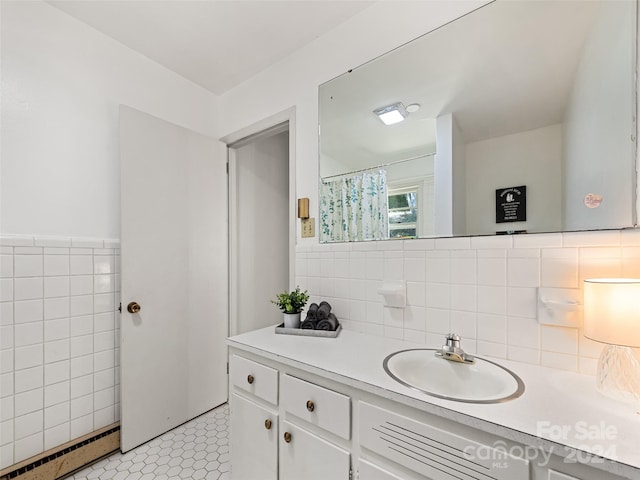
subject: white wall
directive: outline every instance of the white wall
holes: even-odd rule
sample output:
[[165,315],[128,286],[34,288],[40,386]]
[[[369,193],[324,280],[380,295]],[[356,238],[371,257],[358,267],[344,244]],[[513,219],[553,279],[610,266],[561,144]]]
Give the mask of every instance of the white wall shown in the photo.
[[[603,2],[600,6],[598,20],[587,43],[577,74],[565,120],[565,154],[564,217],[565,227],[569,229],[580,229],[598,227],[616,228],[630,223],[632,205],[629,201],[635,191],[636,179],[627,175],[633,158],[635,129],[630,128],[630,119],[635,117],[635,109],[632,101],[635,87],[634,76],[629,60],[635,57],[634,47],[628,40],[635,25],[634,5],[630,2]],[[590,193],[604,196],[600,207],[591,210],[584,205],[584,197]],[[622,118],[617,112],[627,110],[628,115]],[[607,164],[607,174],[603,175],[602,163]],[[630,159],[628,163],[620,160]]]
[[107,238],[119,238],[118,104],[125,104],[204,134],[215,136],[217,97],[207,91],[45,3],[37,1],[19,2],[1,2],[2,61],[1,232],[7,234],[54,235]]
[[[466,144],[467,185],[467,233],[472,235],[485,234],[493,234],[497,231],[514,230],[526,230],[534,232],[557,231],[561,229],[562,203],[562,125],[558,124],[530,131]],[[527,185],[527,222],[495,223],[495,189],[520,186]]]

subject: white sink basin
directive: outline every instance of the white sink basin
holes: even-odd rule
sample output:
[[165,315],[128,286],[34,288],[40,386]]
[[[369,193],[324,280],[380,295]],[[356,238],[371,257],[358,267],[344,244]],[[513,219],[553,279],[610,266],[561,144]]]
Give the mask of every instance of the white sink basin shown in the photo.
[[476,357],[476,362],[472,364],[465,364],[436,357],[434,349],[412,349],[396,352],[385,358],[383,365],[386,372],[393,378],[402,384],[432,396],[445,399],[469,403],[498,403],[507,401],[521,396],[524,391],[524,384],[520,378],[512,372],[496,363]]

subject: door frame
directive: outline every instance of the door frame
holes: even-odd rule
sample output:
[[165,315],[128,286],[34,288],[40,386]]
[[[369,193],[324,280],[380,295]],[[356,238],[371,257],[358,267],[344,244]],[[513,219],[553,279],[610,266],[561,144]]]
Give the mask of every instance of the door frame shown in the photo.
[[219,140],[227,145],[228,183],[228,217],[229,221],[228,244],[229,261],[228,265],[229,297],[229,336],[238,334],[238,319],[237,304],[239,296],[238,291],[238,273],[236,263],[231,260],[239,254],[237,250],[237,210],[238,202],[235,184],[237,177],[236,162],[237,148],[241,147],[258,139],[280,133],[288,130],[289,134],[288,152],[289,156],[289,228],[288,236],[289,242],[289,286],[294,289],[295,281],[295,255],[297,218],[296,217],[297,200],[296,191],[296,161],[295,106],[287,109],[223,137]]

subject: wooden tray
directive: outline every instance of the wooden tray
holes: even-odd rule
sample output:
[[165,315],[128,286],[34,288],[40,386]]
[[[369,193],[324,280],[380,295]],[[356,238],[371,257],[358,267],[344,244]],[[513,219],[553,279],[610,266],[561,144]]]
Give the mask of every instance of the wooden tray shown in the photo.
[[315,330],[311,329],[293,328],[284,328],[284,323],[283,323],[275,327],[275,334],[281,334],[294,335],[316,337],[332,338],[336,338],[339,334],[342,329],[342,325],[340,323],[335,331]]

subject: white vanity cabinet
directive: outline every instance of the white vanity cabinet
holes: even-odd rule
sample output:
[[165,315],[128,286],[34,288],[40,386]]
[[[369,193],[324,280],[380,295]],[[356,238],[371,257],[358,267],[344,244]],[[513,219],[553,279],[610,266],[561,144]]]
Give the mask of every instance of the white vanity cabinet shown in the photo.
[[[363,383],[352,377],[343,377],[322,369],[281,357],[230,347],[231,456],[232,479],[237,480],[532,480],[607,480],[640,479],[631,475],[618,476],[589,463],[585,452],[571,464],[571,453],[580,452],[557,444],[553,455],[534,446],[540,440],[535,437],[525,438],[519,443],[475,426],[479,419],[467,419],[468,425],[451,418],[451,411],[443,408],[442,415],[426,411],[418,401],[410,406],[392,399],[385,390]],[[265,428],[266,419],[270,419],[270,429]]]

